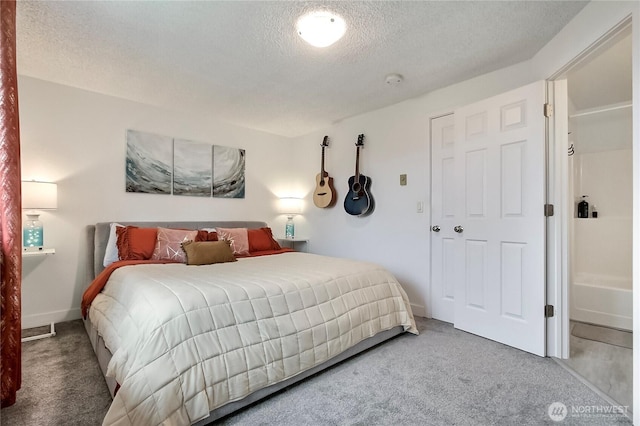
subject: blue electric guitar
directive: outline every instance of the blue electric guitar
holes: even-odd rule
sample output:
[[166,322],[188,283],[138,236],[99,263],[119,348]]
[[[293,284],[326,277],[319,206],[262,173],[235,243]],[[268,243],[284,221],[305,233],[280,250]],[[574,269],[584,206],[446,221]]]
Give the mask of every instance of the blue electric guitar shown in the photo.
[[371,179],[359,172],[359,158],[360,148],[363,146],[364,134],[359,134],[356,145],[356,158],[355,175],[350,177],[348,181],[349,186],[349,190],[345,197],[344,206],[346,212],[351,215],[358,216],[364,216],[371,213],[373,211],[374,203],[369,191],[371,184]]

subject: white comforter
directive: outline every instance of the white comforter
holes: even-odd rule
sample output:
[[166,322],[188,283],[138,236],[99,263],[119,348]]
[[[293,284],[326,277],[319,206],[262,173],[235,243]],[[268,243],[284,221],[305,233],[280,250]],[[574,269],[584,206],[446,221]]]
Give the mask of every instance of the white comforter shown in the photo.
[[229,402],[241,399],[256,390],[286,379],[325,361],[368,337],[402,324],[407,331],[417,333],[407,296],[394,277],[384,269],[373,264],[302,253],[284,254],[243,259],[237,262],[203,266],[178,264],[126,266],[114,271],[103,291],[92,303],[89,315],[113,355],[106,374],[114,377],[121,386],[104,420],[104,425],[187,425],[207,417],[210,411]]

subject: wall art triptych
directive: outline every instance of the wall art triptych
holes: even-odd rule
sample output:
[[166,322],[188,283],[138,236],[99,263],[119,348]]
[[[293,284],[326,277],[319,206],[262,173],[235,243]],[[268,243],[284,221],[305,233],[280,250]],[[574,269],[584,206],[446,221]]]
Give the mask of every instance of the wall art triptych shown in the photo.
[[126,191],[129,192],[227,198],[245,198],[245,150],[236,148],[220,146],[157,135],[133,130],[127,130],[126,179]]

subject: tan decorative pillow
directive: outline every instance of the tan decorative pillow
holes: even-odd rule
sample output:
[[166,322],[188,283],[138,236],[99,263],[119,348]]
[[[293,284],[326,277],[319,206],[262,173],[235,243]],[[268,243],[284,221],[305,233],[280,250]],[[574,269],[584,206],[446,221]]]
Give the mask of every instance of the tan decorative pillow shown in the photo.
[[196,239],[198,232],[197,230],[183,230],[158,227],[157,232],[157,239],[155,248],[151,257],[154,260],[172,260],[177,262],[186,263],[186,257],[181,245],[182,242]]
[[249,244],[248,237],[247,228],[216,228],[217,235],[219,240],[223,240],[230,241],[232,251],[234,255],[246,255],[250,254],[249,249]]
[[229,241],[202,241],[198,242],[190,241],[182,242],[182,248],[186,254],[187,262],[188,265],[203,265],[230,262],[235,262],[236,260],[231,250]]

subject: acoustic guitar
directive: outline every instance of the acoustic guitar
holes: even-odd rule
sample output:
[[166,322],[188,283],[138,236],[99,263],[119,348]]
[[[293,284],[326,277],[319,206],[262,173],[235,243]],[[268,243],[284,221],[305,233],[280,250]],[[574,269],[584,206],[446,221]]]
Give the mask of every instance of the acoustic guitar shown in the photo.
[[359,158],[360,148],[363,146],[364,134],[359,134],[356,144],[356,158],[355,175],[348,178],[349,190],[344,201],[344,207],[346,212],[351,215],[358,216],[364,216],[369,214],[373,211],[374,205],[373,199],[369,191],[371,184],[370,178],[360,173],[359,166]]
[[325,136],[321,145],[322,149],[321,164],[321,169],[320,173],[316,175],[316,187],[313,194],[313,200],[315,205],[320,208],[325,208],[333,206],[336,201],[336,193],[333,184],[333,178],[326,172],[324,167],[325,161],[325,149],[328,145],[328,136]]

